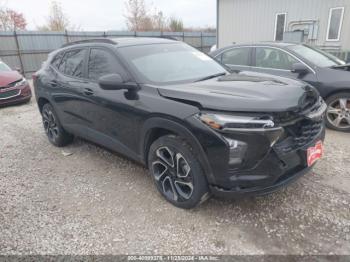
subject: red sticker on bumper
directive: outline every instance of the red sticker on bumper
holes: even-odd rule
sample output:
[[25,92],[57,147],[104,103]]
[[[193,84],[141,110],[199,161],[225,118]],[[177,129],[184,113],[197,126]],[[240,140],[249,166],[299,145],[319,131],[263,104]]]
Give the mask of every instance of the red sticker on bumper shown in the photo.
[[313,165],[318,159],[322,158],[324,150],[322,141],[318,141],[314,147],[312,147],[308,148],[307,153],[307,162],[309,167]]

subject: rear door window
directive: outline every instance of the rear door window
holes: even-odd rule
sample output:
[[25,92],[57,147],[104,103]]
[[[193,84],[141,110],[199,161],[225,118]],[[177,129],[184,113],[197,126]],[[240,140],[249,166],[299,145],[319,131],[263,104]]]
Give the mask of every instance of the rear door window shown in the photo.
[[58,68],[59,71],[66,75],[79,78],[83,78],[84,76],[84,62],[86,53],[86,49],[75,49],[70,51],[66,52]]
[[288,70],[292,70],[293,63],[294,64],[299,62],[293,57],[287,53],[281,50],[273,48],[263,47],[257,47],[256,49],[255,60],[255,65],[256,67],[272,69]]

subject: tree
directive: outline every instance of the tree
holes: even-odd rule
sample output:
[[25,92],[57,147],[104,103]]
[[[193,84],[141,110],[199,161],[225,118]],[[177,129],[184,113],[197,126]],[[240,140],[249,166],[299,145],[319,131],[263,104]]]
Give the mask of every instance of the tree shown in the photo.
[[169,19],[160,11],[155,8],[153,9],[145,5],[145,0],[126,0],[125,3],[126,9],[126,13],[125,17],[128,30],[133,31],[184,31],[184,26],[182,20],[173,17]]
[[184,31],[193,32],[201,32],[216,33],[216,28],[211,26],[206,26],[204,27],[188,27],[184,28]]
[[125,15],[126,21],[127,26],[130,31],[143,31],[147,22],[147,26],[150,26],[151,22],[148,16],[144,0],[128,0],[125,2],[127,14]]
[[63,31],[67,30],[71,27],[69,19],[65,13],[60,3],[61,2],[53,1],[51,3],[50,10],[50,14],[48,18],[47,17],[47,21],[46,25],[45,25],[38,27],[38,30],[43,31]]
[[164,16],[162,11],[159,11],[155,10],[155,14],[152,17],[153,30],[160,31],[165,31],[167,26],[166,19],[166,17]]
[[0,8],[0,30],[9,31],[21,30],[25,30],[27,25],[26,21],[22,13],[16,12],[15,10],[2,8],[1,10]]
[[149,11],[151,8],[147,7],[144,0],[128,0],[125,2],[127,14],[125,15],[126,21],[127,26],[129,31],[163,31],[167,30],[167,19],[162,12],[156,9]]
[[171,17],[169,20],[169,30],[173,32],[180,32],[184,31],[184,27],[183,22],[182,20],[174,17]]

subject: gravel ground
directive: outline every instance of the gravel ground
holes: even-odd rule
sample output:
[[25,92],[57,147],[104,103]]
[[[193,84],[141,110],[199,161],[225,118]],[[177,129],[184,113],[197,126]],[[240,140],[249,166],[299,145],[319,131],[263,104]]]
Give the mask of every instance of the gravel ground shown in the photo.
[[227,201],[212,199],[194,210],[186,211],[173,207],[159,196],[147,172],[143,167],[95,145],[76,138],[73,144],[63,149],[56,148],[49,144],[42,127],[39,114],[33,98],[31,103],[19,106],[0,109],[1,132],[0,141],[0,254],[178,254],[350,254],[350,163],[349,159],[350,145],[349,134],[327,131],[325,158],[317,164],[314,171],[288,187],[269,196],[239,200]]

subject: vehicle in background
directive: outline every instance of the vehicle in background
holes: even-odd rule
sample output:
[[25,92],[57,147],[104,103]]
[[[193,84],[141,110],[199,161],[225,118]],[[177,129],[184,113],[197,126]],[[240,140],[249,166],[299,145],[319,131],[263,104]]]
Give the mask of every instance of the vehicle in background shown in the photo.
[[0,107],[3,106],[21,103],[29,102],[32,95],[29,83],[27,81],[18,71],[12,69],[7,65],[4,62],[0,61]]
[[49,55],[48,60],[34,76],[35,92],[45,131],[50,142],[56,146],[64,146],[72,142],[73,136],[79,136],[127,156],[147,166],[158,190],[166,200],[181,208],[191,208],[204,201],[211,195],[234,197],[272,192],[306,174],[322,155],[322,143],[325,133],[323,117],[326,105],[315,89],[306,83],[286,78],[235,74],[230,75],[223,66],[207,55],[179,41],[148,38],[122,38],[82,41],[68,44]]
[[326,123],[329,128],[341,131],[350,131],[350,65],[330,54],[318,49],[303,44],[283,43],[275,43],[261,43],[255,44],[233,45],[228,47],[222,48],[210,53],[211,56],[224,65],[235,71],[251,71],[270,74],[285,77],[301,80],[307,82],[315,87],[319,92],[328,105],[326,116]]

